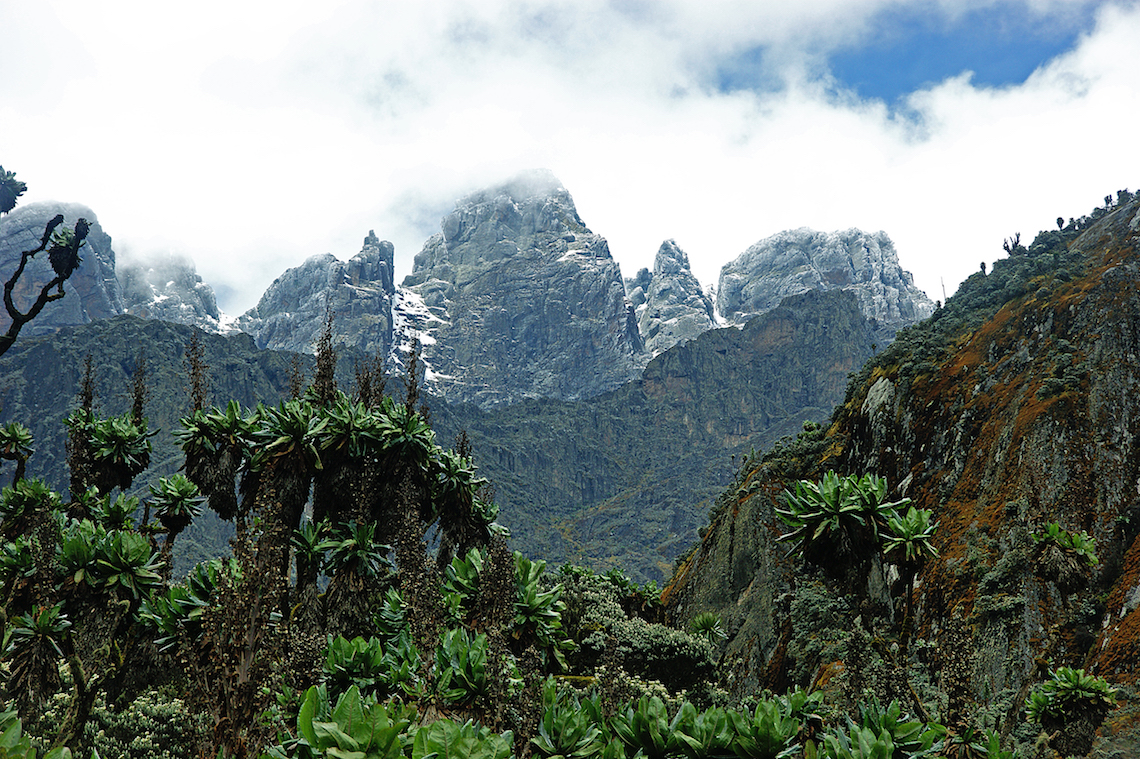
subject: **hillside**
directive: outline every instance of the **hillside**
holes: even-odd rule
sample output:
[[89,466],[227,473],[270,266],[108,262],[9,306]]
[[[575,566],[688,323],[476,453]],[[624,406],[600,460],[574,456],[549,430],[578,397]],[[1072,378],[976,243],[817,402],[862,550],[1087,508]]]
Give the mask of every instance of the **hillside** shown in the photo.
[[[29,472],[66,494],[68,487],[64,418],[77,406],[77,394],[85,357],[91,356],[98,412],[105,415],[121,414],[130,409],[129,382],[140,356],[146,361],[151,397],[146,409],[150,430],[156,431],[151,466],[135,484],[136,494],[146,496],[148,483],[174,472],[182,461],[170,435],[189,408],[188,380],[182,358],[195,328],[125,315],[62,329],[53,335],[19,340],[0,361],[0,420],[23,422],[35,436],[35,450],[28,462]],[[198,332],[210,372],[212,399],[235,399],[248,408],[260,401],[275,403],[286,395],[292,354],[256,349],[250,336],[241,334],[226,337]],[[233,530],[208,510],[187,533],[176,554],[176,573],[182,573],[199,560],[224,553]],[[311,363],[309,356],[300,360]]]
[[[1140,431],[1140,202],[1123,191],[1118,202],[1038,237],[1028,248],[1016,244],[989,274],[975,273],[933,317],[906,330],[855,377],[829,426],[749,462],[720,500],[702,540],[681,565],[665,595],[672,615],[680,621],[706,609],[722,614],[732,635],[726,655],[740,670],[737,688],[780,687],[794,683],[850,690],[864,687],[906,698],[904,682],[941,710],[947,723],[969,718],[1013,731],[1028,689],[1052,666],[1083,667],[1114,682],[1131,686],[1140,674],[1140,521],[1140,451],[1136,444]],[[800,567],[775,540],[785,529],[775,515],[783,488],[796,478],[818,479],[829,468],[844,474],[874,473],[888,479],[892,498],[908,497],[938,520],[933,543],[938,552],[917,578],[914,641],[904,662],[890,646],[902,615],[890,565],[861,580]],[[1042,539],[1050,522],[1068,534],[1086,533],[1095,540],[1096,564],[1081,572],[1058,572]],[[1125,709],[1102,728],[1105,740],[1136,741]]]

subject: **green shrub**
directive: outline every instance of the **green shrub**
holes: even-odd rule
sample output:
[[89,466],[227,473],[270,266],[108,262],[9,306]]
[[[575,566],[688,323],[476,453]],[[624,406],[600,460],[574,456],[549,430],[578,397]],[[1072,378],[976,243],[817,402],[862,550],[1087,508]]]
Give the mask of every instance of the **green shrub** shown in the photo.
[[961,735],[954,735],[947,739],[947,754],[958,759],[1014,759],[1015,754],[1014,750],[1002,750],[999,733],[993,730],[986,730],[983,734],[971,727],[966,727]]
[[729,712],[735,734],[732,746],[733,753],[741,759],[774,759],[785,754],[794,745],[801,728],[801,720],[799,716],[789,713],[788,709],[776,701],[764,699],[757,704],[752,714],[733,711]]
[[445,701],[451,703],[470,703],[486,695],[488,687],[487,666],[487,636],[481,633],[473,637],[463,628],[455,628],[445,632],[437,649],[435,671],[438,690]]
[[938,723],[925,724],[903,713],[898,701],[892,701],[885,709],[875,697],[870,700],[859,704],[860,718],[858,724],[848,719],[848,725],[853,736],[855,728],[862,728],[866,734],[881,735],[888,734],[894,747],[893,759],[905,759],[929,755],[941,750],[946,732],[945,727]]
[[1063,528],[1056,522],[1047,523],[1042,532],[1032,535],[1037,546],[1035,553],[1035,566],[1039,575],[1043,578],[1054,582],[1064,591],[1068,592],[1079,588],[1086,584],[1092,571],[1099,563],[1096,553],[1096,541],[1085,532],[1071,532]]
[[879,551],[890,520],[898,517],[898,508],[909,503],[909,498],[893,502],[886,501],[887,481],[872,474],[842,477],[830,470],[818,483],[807,480],[796,481],[794,491],[784,490],[783,507],[776,510],[778,516],[791,530],[779,537],[779,542],[793,542],[791,552],[814,564],[834,569],[860,563]]
[[328,682],[332,687],[332,696],[337,696],[354,686],[366,694],[373,693],[383,684],[390,660],[386,660],[380,641],[373,637],[367,640],[359,636],[350,641],[341,636],[333,638],[329,636],[324,667]]
[[[30,738],[23,734],[21,721],[15,711],[0,712],[0,759],[37,759],[37,752]],[[42,759],[71,759],[72,754],[69,748],[54,748],[43,755]]]
[[307,692],[297,717],[297,738],[272,748],[262,755],[263,759],[399,759],[404,756],[407,739],[406,732],[415,715],[415,711],[398,704],[379,704],[370,699],[362,698],[359,689],[354,684],[337,701],[335,708],[329,709],[327,696],[322,689],[313,686]]
[[538,727],[538,735],[531,739],[534,752],[543,757],[564,757],[568,759],[588,759],[602,753],[607,744],[607,735],[603,729],[605,724],[601,711],[600,700],[595,696],[582,699],[568,690],[560,690],[553,678],[548,678],[544,685],[544,712]]
[[619,711],[611,717],[610,724],[614,733],[626,747],[627,754],[635,754],[651,759],[662,759],[682,753],[687,744],[681,737],[680,733],[669,718],[664,702],[656,697],[648,698],[642,697],[637,703]]
[[445,608],[453,624],[460,624],[465,620],[478,593],[480,585],[480,577],[483,571],[484,555],[479,549],[473,548],[463,557],[455,556],[445,570],[445,574],[441,590]]
[[1082,708],[1091,707],[1106,712],[1116,707],[1115,690],[1102,678],[1088,674],[1082,669],[1060,667],[1052,673],[1050,678],[1031,692],[1026,702],[1027,715],[1030,721],[1043,724],[1050,721],[1062,721]]
[[1050,678],[1030,692],[1025,704],[1029,720],[1040,725],[1049,736],[1050,745],[1063,756],[1087,754],[1091,748],[1097,729],[1109,711],[1116,707],[1116,691],[1102,678],[1090,675],[1079,669],[1061,667],[1052,673]]
[[683,745],[680,752],[688,759],[707,759],[732,756],[734,743],[736,736],[729,712],[719,707],[714,707],[698,712],[692,703],[684,701],[670,725]]
[[[895,747],[889,731],[883,730],[876,734],[872,729],[854,726],[845,731],[837,729],[825,734],[821,756],[827,759],[894,759]],[[805,758],[810,754],[806,749]],[[812,757],[816,756],[812,748]]]
[[567,609],[561,598],[564,587],[560,584],[548,589],[543,589],[541,582],[546,566],[545,561],[533,562],[515,551],[516,578],[518,585],[517,598],[515,603],[514,634],[517,638],[525,631],[532,631],[542,648],[543,655],[550,652],[561,669],[566,669],[567,663],[563,652],[575,646],[565,635],[562,628],[562,613]]
[[701,612],[692,619],[689,625],[689,633],[706,638],[713,646],[727,638],[720,616],[713,612]]
[[616,641],[616,653],[621,669],[635,678],[663,683],[672,693],[687,690],[713,678],[715,673],[715,651],[708,639],[627,613],[620,600],[623,593],[604,576],[585,574],[570,576],[564,574],[566,588],[563,597],[566,601],[567,631],[579,646],[578,661],[593,662],[600,661],[611,642]]
[[418,728],[415,733],[411,749],[411,759],[433,759],[450,757],[468,759],[508,759],[512,754],[513,734],[510,730],[497,734],[486,728],[469,721],[461,724],[444,718]]
[[13,485],[5,486],[0,494],[0,516],[5,522],[18,520],[36,510],[47,508],[54,510],[60,507],[60,496],[39,479],[22,479]]

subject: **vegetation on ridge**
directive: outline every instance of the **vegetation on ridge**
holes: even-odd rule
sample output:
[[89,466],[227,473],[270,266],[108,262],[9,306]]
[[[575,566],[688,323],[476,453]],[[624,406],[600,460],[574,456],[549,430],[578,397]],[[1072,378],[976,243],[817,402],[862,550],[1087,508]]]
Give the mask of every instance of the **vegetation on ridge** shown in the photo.
[[[1070,647],[1044,641],[1065,663],[1038,662],[1023,685],[979,677],[967,664],[975,630],[999,641],[1036,602],[1090,618],[1107,549],[1068,518],[1038,513],[996,544],[978,528],[971,534],[954,513],[917,507],[920,485],[870,474],[793,476],[798,471],[844,464],[843,442],[864,442],[807,423],[798,439],[748,457],[704,537],[710,547],[728,522],[728,572],[701,580],[736,584],[725,612],[678,607],[676,583],[661,604],[654,587],[568,565],[556,573],[512,550],[494,524],[495,504],[462,439],[445,451],[416,402],[418,377],[409,374],[403,401],[358,387],[352,397],[337,389],[326,342],[312,387],[274,406],[210,408],[194,401],[182,429],[187,474],[159,480],[142,502],[125,495],[152,451],[144,415],[145,385],[134,384],[131,413],[102,420],[85,392],[71,429],[73,484],[69,501],[25,474],[29,435],[13,426],[0,441],[19,474],[0,499],[0,581],[5,600],[4,695],[17,701],[21,722],[5,714],[0,748],[110,756],[431,757],[437,756],[718,757],[1007,757],[1038,742],[1034,755],[1084,753],[1109,710],[1132,693],[1076,666]],[[181,581],[171,582],[168,550],[205,503],[235,521],[232,558],[200,564]],[[758,519],[767,496],[783,511],[799,563],[781,562],[780,552],[746,555],[761,540],[778,541],[774,508]],[[930,593],[957,591],[975,585],[968,617],[945,614],[932,623]],[[1063,401],[1073,362],[1059,368],[1060,393],[1026,392],[1035,404]],[[732,610],[763,607],[780,628],[765,632]],[[735,643],[763,637],[764,659],[745,659]],[[1071,594],[1050,574],[1057,565],[1078,570]],[[1031,586],[1023,577],[1029,567],[1046,577]],[[908,381],[923,388],[927,372],[916,370]],[[978,683],[997,692],[972,701]],[[897,382],[902,365],[886,365]]]
[[[1132,472],[1137,421],[1130,394],[1135,375],[1134,330],[1139,317],[1135,294],[1139,203],[1125,190],[1089,216],[1041,234],[1027,249],[1016,235],[1005,242],[1009,257],[969,278],[930,319],[900,332],[897,340],[850,377],[847,396],[826,424],[805,423],[800,434],[747,459],[718,501],[698,545],[681,558],[663,597],[668,616],[682,623],[700,613],[720,613],[728,634],[721,662],[740,673],[725,684],[730,694],[798,684],[822,688],[851,710],[866,692],[937,717],[950,731],[945,754],[973,756],[983,730],[997,731],[993,750],[1036,756],[1089,752],[1079,741],[1103,731],[1106,753],[1135,746],[1135,699],[1137,609],[1131,595],[1138,578]],[[873,549],[872,521],[854,501],[818,506],[818,561],[791,561],[778,548],[817,534],[803,523],[781,524],[793,501],[824,487],[828,470],[891,478],[885,501],[911,500],[890,518],[902,538],[889,553]],[[1108,718],[1100,711],[1074,713],[1044,729],[1026,718],[1030,692],[1064,666],[1114,683],[1125,707]],[[844,541],[832,547],[823,535],[861,535],[867,570],[852,571]]]

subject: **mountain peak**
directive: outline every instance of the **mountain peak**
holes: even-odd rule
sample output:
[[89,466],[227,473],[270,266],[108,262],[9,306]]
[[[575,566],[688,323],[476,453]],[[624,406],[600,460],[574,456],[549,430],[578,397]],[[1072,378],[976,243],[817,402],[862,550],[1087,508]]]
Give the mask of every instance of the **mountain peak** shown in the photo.
[[441,231],[426,242],[403,285],[423,302],[429,342],[422,340],[424,360],[435,375],[448,380],[437,388],[449,401],[472,402],[487,406],[540,396],[568,399],[587,397],[609,390],[637,376],[642,345],[617,264],[612,258],[605,238],[591,231],[578,216],[571,196],[550,172],[543,170],[524,173],[504,184],[464,196],[441,222]]
[[655,356],[679,343],[693,339],[715,326],[715,316],[712,302],[690,270],[688,255],[671,239],[662,243],[655,257],[654,269],[642,296],[637,296],[639,329],[647,352]]
[[[107,318],[124,312],[123,300],[115,271],[115,254],[110,236],[103,230],[94,211],[85,205],[52,201],[45,201],[20,206],[0,219],[0,266],[7,276],[16,269],[23,251],[35,249],[39,244],[48,221],[58,214],[65,216],[64,227],[72,227],[80,217],[91,223],[89,234],[80,252],[83,261],[68,281],[66,287],[67,297],[47,305],[41,314],[26,326],[22,336],[49,334],[63,327],[85,324],[95,319]],[[30,261],[13,294],[17,305],[23,308],[35,300],[35,293],[55,276],[45,255]],[[6,330],[9,323],[7,313],[0,314],[0,328]]]
[[755,243],[736,259],[722,267],[718,288],[718,311],[726,321],[739,324],[776,306],[785,297],[812,289],[843,289],[855,292],[866,316],[877,321],[880,343],[890,342],[898,329],[933,314],[934,305],[926,295],[914,285],[910,273],[902,269],[893,243],[885,232],[867,233],[855,228],[827,233],[805,228],[781,232]]

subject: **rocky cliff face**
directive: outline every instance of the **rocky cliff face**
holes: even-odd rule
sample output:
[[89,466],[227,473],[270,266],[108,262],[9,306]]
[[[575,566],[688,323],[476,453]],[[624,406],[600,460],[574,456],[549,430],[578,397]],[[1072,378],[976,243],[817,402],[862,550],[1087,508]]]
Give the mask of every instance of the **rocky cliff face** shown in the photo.
[[414,270],[403,283],[430,313],[430,327],[419,334],[425,360],[437,381],[433,388],[451,402],[469,402],[488,407],[536,396],[571,399],[594,396],[632,379],[638,373],[641,342],[618,265],[612,258],[605,239],[589,230],[578,215],[569,193],[548,171],[525,174],[508,183],[467,196],[442,222],[442,232],[430,238],[415,259]]
[[372,355],[387,356],[393,341],[392,307],[395,290],[393,279],[393,245],[389,242],[379,240],[371,230],[363,244],[362,251],[345,263],[330,254],[312,256],[300,266],[286,271],[271,284],[256,306],[237,319],[234,326],[255,337],[258,347],[312,354],[325,323],[327,309],[331,309],[334,322],[334,345],[353,348]]
[[732,477],[732,461],[800,429],[805,420],[824,420],[843,396],[848,375],[870,357],[873,335],[852,293],[813,291],[792,297],[741,328],[714,329],[660,354],[647,365],[640,378],[608,393],[575,404],[542,398],[490,409],[432,406],[432,420],[443,440],[463,429],[468,432],[480,471],[494,482],[501,521],[512,529],[512,542],[521,550],[554,563],[571,560],[602,570],[617,566],[642,581],[669,577],[673,559],[694,541],[712,499]]
[[688,256],[672,239],[663,242],[656,256],[653,271],[646,286],[636,281],[629,297],[638,317],[638,324],[645,351],[654,356],[679,343],[691,340],[715,326],[716,320],[712,302],[691,272]]
[[[80,204],[45,202],[23,206],[0,218],[0,268],[6,280],[18,265],[21,252],[38,247],[47,222],[58,214],[64,214],[64,226],[73,228],[78,218],[85,218],[92,224],[85,244],[80,251],[82,263],[65,284],[66,298],[48,304],[37,318],[24,327],[20,337],[52,333],[64,326],[84,324],[96,319],[108,318],[123,313],[123,303],[118,282],[115,275],[115,254],[111,246],[111,239],[103,230],[93,210]],[[41,288],[54,277],[46,253],[42,253],[30,262],[14,292],[16,304],[23,311],[34,301]],[[6,312],[0,312],[0,328],[6,330],[9,322]]]
[[[845,689],[870,687],[912,702],[916,690],[942,713],[968,720],[987,713],[1019,742],[1038,736],[1021,711],[1029,688],[1055,666],[1083,667],[1118,683],[1136,683],[1140,673],[1140,342],[1140,202],[1104,208],[1061,231],[1042,233],[1033,245],[997,263],[990,275],[974,274],[934,317],[906,331],[855,378],[825,437],[803,441],[740,473],[736,485],[724,494],[703,539],[678,572],[666,596],[675,615],[682,618],[703,609],[718,609],[734,634],[727,654],[738,663],[742,688],[799,684]],[[773,511],[789,478],[818,478],[826,468],[845,474],[876,473],[889,479],[892,499],[905,496],[935,515],[937,556],[918,574],[914,638],[903,662],[888,647],[900,634],[903,601],[888,564],[868,576],[861,601],[841,597],[827,578],[787,559],[774,540],[783,531]],[[1064,580],[1036,537],[1049,523],[1094,537],[1098,564],[1080,563]],[[1103,756],[1137,738],[1128,713],[1103,728]]]
[[800,228],[779,233],[757,243],[722,268],[718,286],[717,310],[729,323],[740,323],[775,306],[786,296],[812,289],[846,289],[855,293],[866,316],[876,321],[879,345],[888,344],[898,329],[928,316],[935,310],[932,302],[914,285],[910,274],[901,268],[893,244],[884,232],[869,234],[853,229],[840,232],[826,233]]
[[212,288],[201,280],[191,259],[175,254],[169,254],[144,261],[123,261],[119,263],[116,274],[120,287],[125,312],[140,317],[194,326],[207,332],[222,332],[226,329]]

